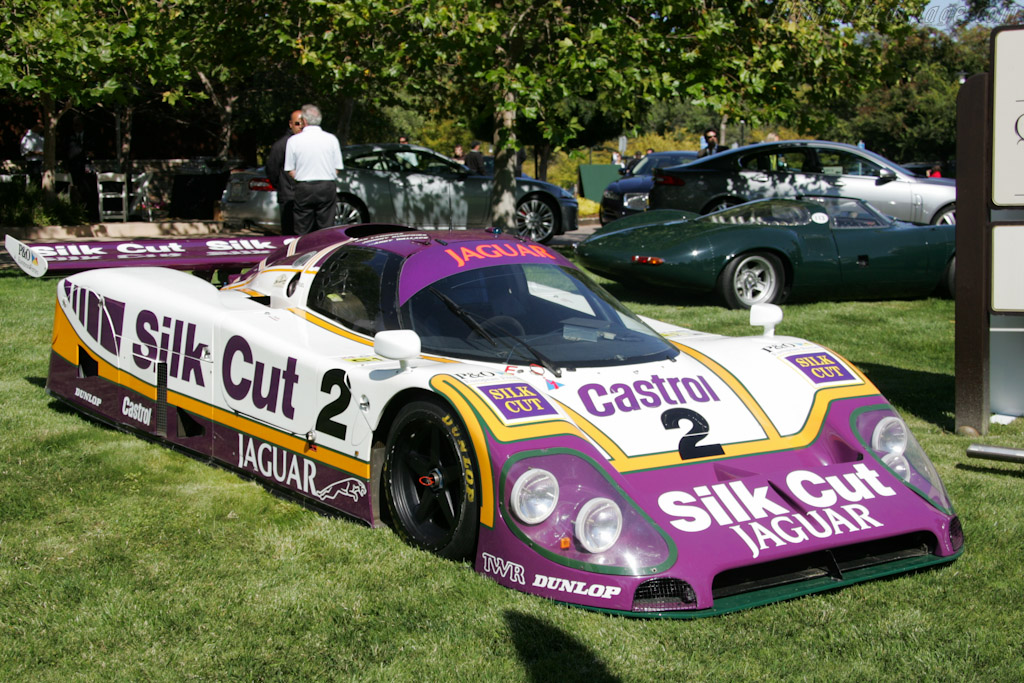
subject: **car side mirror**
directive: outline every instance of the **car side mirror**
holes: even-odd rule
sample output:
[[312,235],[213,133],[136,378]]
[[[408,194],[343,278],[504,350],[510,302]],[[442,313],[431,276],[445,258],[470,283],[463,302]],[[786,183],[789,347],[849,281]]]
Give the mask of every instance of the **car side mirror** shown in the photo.
[[897,177],[895,172],[890,169],[884,168],[880,170],[879,177],[876,182],[876,185],[882,185],[892,181],[896,180]]
[[377,333],[374,338],[374,353],[390,360],[398,360],[400,364],[400,371],[404,372],[408,367],[408,361],[418,357],[421,352],[421,339],[415,331],[409,330],[385,330]]
[[782,308],[774,304],[762,303],[753,304],[750,310],[750,326],[763,326],[763,336],[774,336],[775,328],[783,320],[783,313]]

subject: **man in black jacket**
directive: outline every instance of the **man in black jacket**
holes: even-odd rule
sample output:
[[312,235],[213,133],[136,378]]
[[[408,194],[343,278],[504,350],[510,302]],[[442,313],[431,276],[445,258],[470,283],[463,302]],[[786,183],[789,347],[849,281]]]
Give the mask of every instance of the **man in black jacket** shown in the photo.
[[474,175],[486,175],[486,171],[484,157],[480,150],[481,142],[473,140],[470,152],[466,154],[465,160],[465,164]]
[[272,146],[266,161],[266,171],[271,184],[277,189],[277,198],[281,213],[281,223],[282,235],[294,235],[294,189],[295,181],[289,174],[284,172],[285,153],[288,139],[293,135],[302,131],[305,125],[301,110],[292,111],[289,121],[289,132],[276,141]]

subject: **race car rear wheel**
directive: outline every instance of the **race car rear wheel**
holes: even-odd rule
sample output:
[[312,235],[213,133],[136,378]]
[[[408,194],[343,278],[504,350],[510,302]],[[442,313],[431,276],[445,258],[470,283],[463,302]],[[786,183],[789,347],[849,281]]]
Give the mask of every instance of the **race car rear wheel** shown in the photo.
[[460,419],[451,408],[431,401],[416,401],[403,408],[398,415],[388,437],[383,476],[385,498],[395,531],[407,542],[453,560],[464,560],[472,557],[475,546],[479,517],[476,458],[468,435]]
[[748,308],[757,303],[782,303],[786,294],[785,271],[778,257],[766,252],[753,252],[738,256],[726,265],[719,278],[718,285],[719,292],[727,306],[734,309]]

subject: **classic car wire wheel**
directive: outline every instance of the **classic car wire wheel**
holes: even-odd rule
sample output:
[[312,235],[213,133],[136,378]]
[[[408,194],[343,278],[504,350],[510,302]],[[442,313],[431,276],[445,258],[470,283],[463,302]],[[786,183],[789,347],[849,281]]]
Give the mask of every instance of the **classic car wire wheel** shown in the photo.
[[523,200],[516,208],[516,225],[519,235],[526,237],[540,243],[550,240],[555,231],[556,219],[555,211],[547,201],[537,197],[533,197]]
[[460,420],[449,408],[430,401],[416,401],[401,410],[389,435],[383,474],[386,501],[396,532],[407,542],[451,559],[461,560],[470,556],[474,548],[479,515],[475,492],[476,478],[475,456]]
[[778,258],[768,253],[752,253],[739,256],[726,266],[719,281],[720,292],[727,305],[731,308],[748,308],[757,303],[780,303],[783,298],[784,278],[784,271]]

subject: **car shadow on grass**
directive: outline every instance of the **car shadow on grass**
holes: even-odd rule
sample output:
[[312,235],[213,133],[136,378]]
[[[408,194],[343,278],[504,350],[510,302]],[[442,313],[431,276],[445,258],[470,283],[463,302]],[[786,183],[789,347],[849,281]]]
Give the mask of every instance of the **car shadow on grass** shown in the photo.
[[525,669],[529,680],[546,683],[556,678],[563,682],[576,681],[590,683],[610,683],[622,680],[610,673],[594,651],[570,634],[536,617],[516,611],[506,610],[504,616],[519,658]]
[[955,428],[955,379],[954,375],[913,370],[872,363],[861,362],[856,365],[875,385],[884,396],[895,406],[928,422],[945,431],[952,432]]

